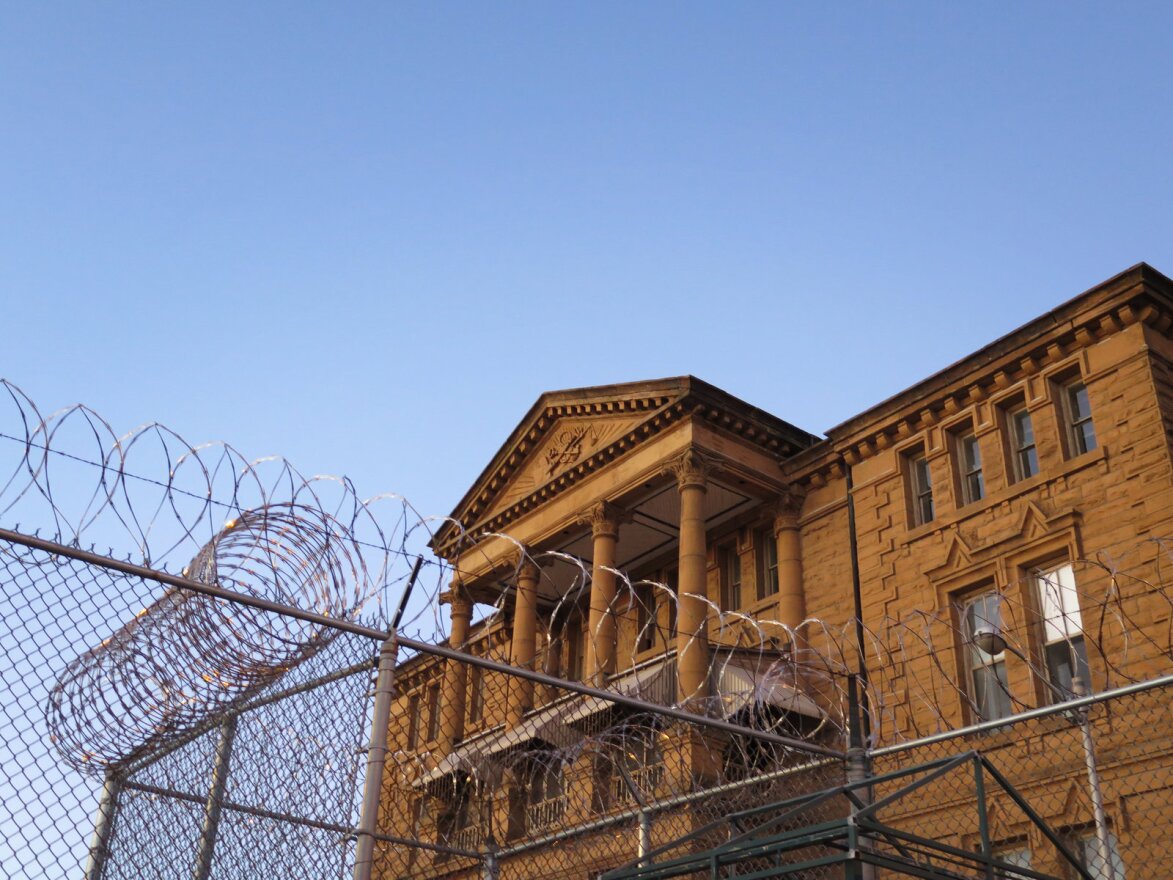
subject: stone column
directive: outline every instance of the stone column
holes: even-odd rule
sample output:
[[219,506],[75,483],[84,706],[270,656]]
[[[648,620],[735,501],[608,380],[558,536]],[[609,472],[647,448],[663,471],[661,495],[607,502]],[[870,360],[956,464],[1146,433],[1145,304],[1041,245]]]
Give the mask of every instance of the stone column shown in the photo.
[[706,533],[703,509],[709,465],[702,456],[690,450],[671,464],[671,469],[677,479],[680,499],[677,637],[678,698],[681,703],[700,700],[709,696],[709,655],[706,621],[709,607],[704,599],[707,593]]
[[797,628],[806,617],[799,519],[804,495],[795,491],[787,491],[780,497],[775,513],[774,527],[776,544],[779,593],[778,598],[778,618],[780,622],[793,629]]
[[[442,751],[446,753],[463,738],[465,715],[465,699],[467,675],[467,665],[449,659],[446,663],[442,689],[440,697],[441,713],[439,744]],[[463,649],[467,640],[472,613],[472,603],[459,581],[453,581],[451,589],[441,594],[439,602],[451,605],[451,617],[449,647],[455,650]]]
[[619,523],[624,519],[624,512],[608,502],[599,502],[580,521],[591,525],[593,541],[592,562],[592,582],[589,612],[589,629],[586,650],[585,682],[597,687],[603,684],[606,676],[614,672],[617,649],[617,628],[615,616],[616,577],[613,571],[616,561],[616,549]]
[[[535,655],[535,637],[537,621],[537,593],[540,573],[537,564],[523,552],[517,572],[510,657],[510,665],[533,670]],[[520,723],[526,711],[532,708],[533,683],[518,677],[511,677],[508,690],[509,694],[506,719],[507,727],[513,727]]]

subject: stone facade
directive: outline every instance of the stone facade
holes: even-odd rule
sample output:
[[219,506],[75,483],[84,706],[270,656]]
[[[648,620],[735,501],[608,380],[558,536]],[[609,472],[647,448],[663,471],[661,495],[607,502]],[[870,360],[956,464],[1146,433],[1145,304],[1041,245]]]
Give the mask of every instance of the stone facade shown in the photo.
[[[757,644],[791,657],[825,657],[832,672],[854,671],[856,602],[866,628],[872,744],[880,747],[1045,706],[1078,675],[1096,692],[1171,672],[1169,595],[1161,586],[1162,539],[1173,535],[1173,282],[1143,264],[1112,278],[928,379],[817,437],[691,377],[549,393],[538,400],[435,536],[433,547],[453,565],[450,641],[454,648],[602,687],[653,658],[674,654],[674,691],[664,699],[688,708],[718,697],[711,656],[740,643],[742,622],[756,632]],[[392,734],[400,775],[434,779],[459,744],[523,727],[561,694],[494,672],[419,657],[400,667]],[[384,830],[423,841],[459,838],[440,798],[419,795],[384,804]],[[584,759],[561,778],[557,814],[536,819],[545,831],[587,820],[601,811],[597,769]],[[651,785],[703,786],[706,748],[681,746]],[[387,864],[387,876],[437,876],[471,869],[458,860],[419,852],[408,863]],[[495,803],[497,844],[527,837],[525,794],[517,804]],[[965,805],[941,803],[917,827],[966,847],[971,843],[949,815]],[[1041,800],[1079,769],[1069,748],[1033,788]],[[610,866],[587,836],[575,838],[577,875]],[[1146,858],[1130,846],[1123,801],[1107,804],[1126,863]],[[997,659],[973,653],[974,631],[992,627],[1006,646]],[[658,840],[694,824],[684,807],[659,819]],[[503,612],[469,627],[473,603],[497,604]],[[834,699],[809,681],[811,698],[829,713]],[[1063,827],[1070,804],[1060,798],[1047,820]],[[534,867],[537,848],[514,876],[553,876]],[[1162,757],[1150,770],[1169,786],[1170,762]],[[465,815],[458,822],[472,845],[479,824]],[[1074,618],[1080,623],[1058,642],[1053,633]],[[1170,736],[1168,712],[1155,736]]]

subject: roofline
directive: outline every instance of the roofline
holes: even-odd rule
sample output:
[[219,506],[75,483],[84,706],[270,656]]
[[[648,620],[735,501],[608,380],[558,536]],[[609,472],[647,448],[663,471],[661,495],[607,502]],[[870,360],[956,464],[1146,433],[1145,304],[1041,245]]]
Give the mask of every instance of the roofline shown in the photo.
[[691,398],[717,408],[735,410],[746,418],[760,422],[776,433],[784,436],[799,448],[807,448],[823,439],[804,430],[723,390],[692,375],[685,375],[658,379],[556,390],[541,393],[464,494],[447,519],[437,530],[427,545],[434,549],[444,543],[460,514],[473,502],[483,486],[506,461],[517,443],[525,436],[548,407],[575,402],[591,402],[643,392],[653,395],[673,396],[682,402]]
[[940,387],[949,384],[964,375],[1042,336],[1070,320],[1082,305],[1097,294],[1115,293],[1130,286],[1148,283],[1164,288],[1169,296],[1173,298],[1173,281],[1145,262],[1139,262],[1062,303],[1058,306],[1012,330],[974,352],[933,373],[929,376],[827,430],[827,437],[832,441],[839,441],[864,427],[866,423],[880,420],[899,408],[929,396]]

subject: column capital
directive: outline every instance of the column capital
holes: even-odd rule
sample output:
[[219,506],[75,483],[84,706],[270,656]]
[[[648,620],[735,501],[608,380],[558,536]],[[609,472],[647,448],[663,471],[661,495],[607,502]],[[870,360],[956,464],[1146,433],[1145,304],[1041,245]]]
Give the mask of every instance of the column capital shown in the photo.
[[538,581],[543,563],[533,557],[531,548],[525,547],[519,547],[510,557],[515,570],[516,579],[527,578]]
[[800,514],[807,493],[801,486],[792,484],[784,488],[775,501],[774,510],[774,523],[775,533],[783,529],[797,527]]
[[578,517],[578,523],[591,526],[592,532],[592,537],[606,537],[617,538],[619,524],[629,522],[632,518],[629,512],[608,501],[600,501]]
[[439,604],[451,604],[453,614],[471,612],[472,600],[464,584],[458,579],[454,579],[448,590],[443,591],[438,595]]
[[679,489],[694,487],[703,490],[707,488],[707,477],[713,472],[715,463],[714,459],[693,449],[689,449],[669,462],[664,466],[664,472],[676,477]]

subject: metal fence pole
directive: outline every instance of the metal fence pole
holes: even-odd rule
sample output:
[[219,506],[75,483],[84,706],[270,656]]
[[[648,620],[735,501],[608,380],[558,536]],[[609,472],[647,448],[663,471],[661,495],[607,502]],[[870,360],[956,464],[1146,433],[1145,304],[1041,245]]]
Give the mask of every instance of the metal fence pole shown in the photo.
[[[1101,871],[1106,880],[1115,880],[1115,871],[1108,834],[1108,827],[1090,719],[1090,707],[1084,706],[1076,710],[1080,729],[1090,796],[1092,802],[1098,853],[1101,864]],[[1077,697],[1087,696],[1087,688],[1078,672],[1078,666],[1072,666],[1077,670],[1072,681],[1072,689]]]
[[88,880],[101,880],[105,872],[106,863],[108,858],[122,785],[121,777],[112,768],[106,771],[103,788],[101,792],[96,819],[84,876]]
[[640,866],[645,866],[648,862],[647,858],[652,849],[651,828],[651,820],[649,815],[646,811],[641,809],[639,816],[639,833],[638,862]]
[[393,697],[397,646],[393,631],[382,644],[379,656],[371,731],[368,750],[363,799],[357,835],[355,862],[353,876],[354,880],[370,880],[373,871],[375,838],[387,748],[388,728]]
[[229,773],[231,754],[237,726],[237,715],[230,715],[222,722],[213,765],[211,785],[205,807],[204,818],[194,875],[194,880],[207,880],[210,876],[225,790]]

